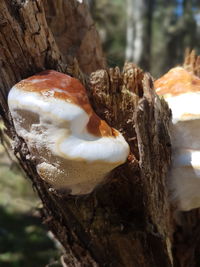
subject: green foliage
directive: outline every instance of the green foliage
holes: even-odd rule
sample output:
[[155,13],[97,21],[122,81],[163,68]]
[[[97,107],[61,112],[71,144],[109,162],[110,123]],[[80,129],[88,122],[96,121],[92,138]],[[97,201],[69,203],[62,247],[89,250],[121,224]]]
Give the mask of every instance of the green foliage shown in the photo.
[[1,219],[0,226],[0,266],[5,267],[11,266],[15,267],[19,266],[22,267],[28,266],[33,267],[38,266],[45,266],[49,261],[49,259],[53,259],[58,257],[58,254],[53,244],[47,236],[43,227],[41,227],[41,223],[39,219],[31,215],[31,214],[15,212],[8,212],[5,207],[0,207],[0,214]]

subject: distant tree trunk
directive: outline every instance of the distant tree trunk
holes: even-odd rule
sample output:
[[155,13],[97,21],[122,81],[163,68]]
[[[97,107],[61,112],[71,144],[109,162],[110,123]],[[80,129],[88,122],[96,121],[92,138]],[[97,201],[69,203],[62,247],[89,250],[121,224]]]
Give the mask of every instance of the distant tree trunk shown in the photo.
[[[0,8],[0,114],[6,127],[2,135],[8,135],[13,141],[14,152],[20,164],[32,182],[43,204],[42,215],[44,221],[66,250],[62,258],[63,265],[71,267],[84,266],[116,266],[150,267],[173,266],[174,261],[180,267],[198,266],[198,217],[196,213],[187,213],[186,229],[180,225],[173,240],[174,225],[169,203],[166,176],[170,162],[170,142],[168,128],[170,117],[170,113],[166,102],[155,95],[151,77],[131,64],[126,64],[122,73],[118,68],[93,72],[88,79],[81,71],[76,60],[70,59],[70,44],[64,57],[61,53],[47,24],[43,6],[44,1],[40,0],[15,1],[1,0]],[[82,197],[60,196],[51,191],[37,173],[35,163],[30,156],[26,143],[16,134],[7,105],[7,95],[11,87],[21,79],[47,68],[51,68],[77,77],[85,84],[92,104],[96,112],[112,126],[121,131],[129,144],[131,149],[131,153],[126,163],[113,171],[107,182],[90,195]],[[75,1],[69,0],[67,8],[62,10],[75,15],[68,17],[69,32],[80,24],[80,20],[85,26],[87,23],[82,20],[85,15],[85,8],[79,9],[80,5]],[[101,52],[101,47],[96,46],[96,54],[89,50],[91,44],[88,44],[88,58],[84,54],[84,61]],[[183,265],[180,259],[184,253],[184,262],[192,262],[192,265]],[[80,40],[77,36],[73,44],[81,47]],[[72,37],[66,29],[66,43]],[[99,45],[98,35],[94,34],[94,42]],[[195,236],[191,233],[195,227]],[[99,66],[96,62],[94,69]],[[62,1],[55,1],[56,5]],[[104,65],[104,61],[100,64]]]
[[131,61],[139,65],[145,69],[145,70],[149,70],[150,66],[151,44],[151,35],[152,21],[153,7],[154,1],[150,0],[127,0],[127,29],[126,38],[127,42],[126,49],[126,60]]

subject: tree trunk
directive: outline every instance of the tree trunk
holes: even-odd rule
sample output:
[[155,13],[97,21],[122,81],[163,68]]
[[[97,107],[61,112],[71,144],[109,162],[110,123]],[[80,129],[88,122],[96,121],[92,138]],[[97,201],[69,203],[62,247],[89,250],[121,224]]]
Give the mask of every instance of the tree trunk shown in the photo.
[[126,39],[127,43],[126,48],[126,60],[131,61],[139,65],[149,72],[150,66],[151,42],[151,31],[153,8],[154,1],[150,0],[127,0],[127,26]]
[[[105,59],[102,50],[99,37],[97,32],[95,26],[88,9],[87,5],[83,4],[79,4],[78,1],[52,0],[45,0],[45,8],[47,21],[50,28],[55,38],[55,40],[62,54],[66,60],[71,61],[75,57],[77,58],[80,67],[84,73],[88,74],[98,69],[106,67]],[[88,3],[92,4],[90,0]]]
[[[106,70],[100,70],[91,74],[89,80],[80,70],[77,61],[72,58],[78,53],[71,53],[70,45],[81,48],[79,35],[75,39],[72,45],[69,32],[72,28],[76,29],[85,16],[84,25],[87,25],[86,7],[79,9],[80,5],[73,1],[67,1],[65,12],[75,15],[69,16],[67,22],[70,26],[64,35],[69,46],[66,50],[57,44],[46,22],[44,9],[41,0],[13,1],[1,0],[0,5],[0,90],[0,112],[6,127],[4,135],[9,135],[13,141],[14,152],[20,164],[32,182],[43,204],[42,215],[44,221],[66,250],[61,260],[67,266],[142,266],[147,267],[173,266],[173,262],[177,262],[177,266],[197,266],[198,245],[199,239],[189,232],[194,226],[198,235],[197,217],[187,214],[187,237],[190,242],[184,243],[185,247],[181,247],[181,240],[185,241],[184,237],[184,227],[180,226],[174,242],[173,235],[174,225],[168,198],[167,182],[166,177],[170,162],[170,143],[168,127],[170,119],[170,112],[164,100],[160,100],[155,94],[151,77],[131,64],[126,64],[122,73],[118,68]],[[51,68],[77,77],[85,84],[92,104],[97,114],[112,126],[121,131],[131,148],[131,153],[126,163],[114,170],[106,182],[91,194],[83,197],[61,196],[49,190],[48,186],[38,175],[34,163],[29,156],[29,152],[24,140],[17,136],[12,121],[7,104],[7,95],[11,87],[21,79],[46,68]],[[91,53],[86,54],[79,54],[79,60],[83,62],[84,70],[89,72],[87,60],[91,59],[91,54],[95,57],[101,52],[101,47],[97,45],[95,55],[89,39],[85,45]],[[181,248],[188,261],[192,258],[193,265],[181,265],[180,256]],[[100,63],[94,59],[92,68],[96,69],[100,65],[104,66],[104,61]],[[98,35],[94,34],[94,43],[99,44]],[[172,247],[177,248],[173,254]],[[90,32],[90,27],[84,33]],[[55,4],[62,3],[55,0]],[[193,219],[191,224],[189,218]],[[52,29],[53,25],[49,22]]]

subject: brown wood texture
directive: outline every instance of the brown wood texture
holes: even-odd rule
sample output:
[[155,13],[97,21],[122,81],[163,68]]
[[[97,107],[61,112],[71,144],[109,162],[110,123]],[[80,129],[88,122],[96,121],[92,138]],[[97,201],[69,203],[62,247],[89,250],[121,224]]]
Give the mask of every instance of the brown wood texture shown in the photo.
[[45,5],[46,16],[48,24],[55,38],[55,40],[63,56],[69,61],[76,57],[78,61],[79,65],[81,69],[85,74],[89,74],[94,71],[106,67],[106,63],[101,46],[100,39],[94,23],[89,12],[87,5],[79,4],[78,1],[70,0],[44,0],[45,2],[44,7]]
[[[61,243],[65,249],[65,254],[62,259],[67,266],[122,266],[147,267],[173,266],[173,262],[177,262],[177,266],[191,266],[189,265],[179,265],[178,254],[172,253],[174,248],[172,215],[168,200],[167,181],[166,175],[170,164],[170,141],[168,128],[171,114],[165,101],[157,97],[153,89],[153,82],[150,76],[132,64],[125,64],[122,72],[117,68],[97,71],[92,73],[88,79],[80,70],[77,61],[73,58],[74,54],[57,44],[47,24],[42,0],[11,1],[1,0],[0,6],[0,114],[7,128],[2,135],[9,135],[13,141],[14,152],[20,164],[32,182],[43,204],[42,213],[43,220]],[[114,170],[105,182],[91,194],[83,197],[73,197],[66,195],[60,195],[49,188],[37,174],[34,161],[32,161],[26,145],[22,139],[16,135],[9,112],[7,104],[7,95],[11,87],[20,80],[44,69],[51,69],[49,68],[73,75],[86,84],[90,100],[97,114],[111,125],[121,131],[131,148],[131,153],[126,163]],[[77,5],[76,1],[65,1],[69,3],[66,11],[74,15],[69,16],[67,24],[75,29],[80,26],[80,21],[75,18]],[[78,57],[78,61],[85,63],[84,72],[90,72],[85,55],[80,53]],[[92,54],[96,58],[92,70],[104,65],[103,61],[99,63],[97,54]],[[80,39],[73,40],[73,46],[81,47]],[[197,239],[193,243],[194,256],[197,251]],[[70,36],[66,31],[66,42],[71,46]],[[95,47],[99,56],[102,52],[100,45]],[[90,43],[90,38],[84,44],[90,50]],[[85,7],[80,12],[83,20]],[[63,1],[55,1],[57,5]],[[186,243],[185,251],[189,248]],[[46,4],[53,4],[50,0]],[[179,247],[175,252],[179,251]]]

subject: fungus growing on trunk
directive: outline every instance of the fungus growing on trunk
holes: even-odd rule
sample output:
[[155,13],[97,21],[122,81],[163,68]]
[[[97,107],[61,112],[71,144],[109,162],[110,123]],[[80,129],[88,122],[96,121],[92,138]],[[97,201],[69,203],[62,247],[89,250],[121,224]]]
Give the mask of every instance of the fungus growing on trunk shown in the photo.
[[112,128],[103,120],[98,117],[93,110],[89,102],[86,91],[82,84],[76,79],[64,74],[52,70],[48,70],[21,81],[14,86],[9,93],[8,100],[9,107],[13,119],[17,134],[23,138],[27,144],[31,155],[35,158],[37,165],[37,170],[40,177],[50,184],[56,189],[68,189],[72,195],[89,194],[98,185],[103,182],[111,170],[125,162],[129,153],[129,146],[121,134],[116,129]]
[[172,200],[176,202],[178,209],[187,211],[196,208],[200,207],[200,140],[199,136],[200,128],[200,80],[198,77],[181,67],[177,67],[170,70],[170,71],[155,82],[156,93],[164,97],[172,111],[172,118],[173,124],[171,130],[172,140],[173,156],[172,160],[173,164],[170,174],[170,181],[169,181],[172,191]]

